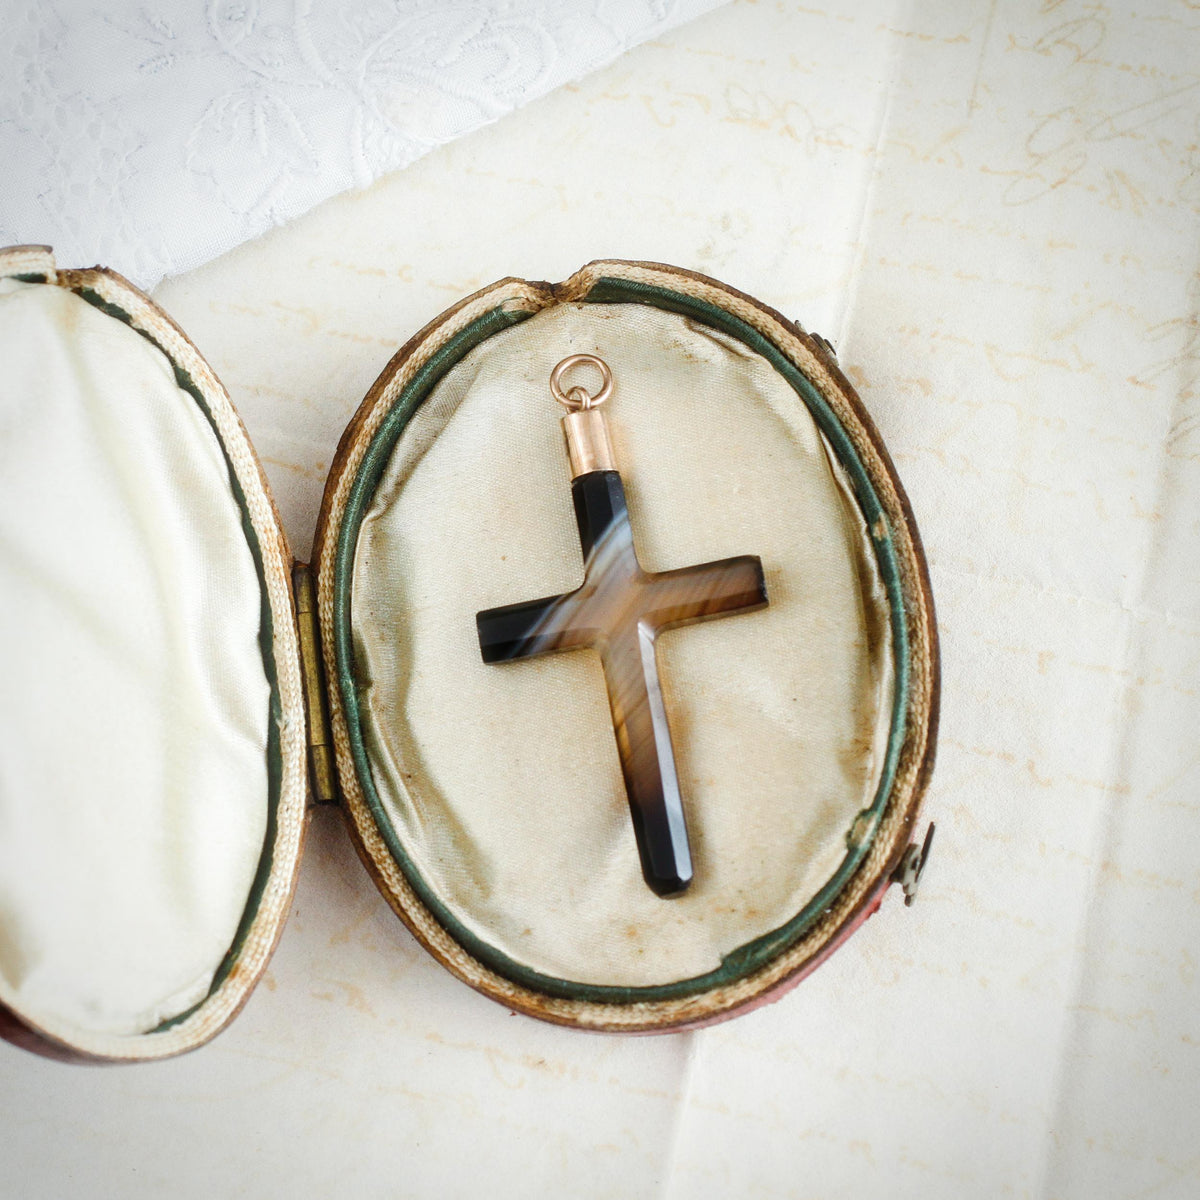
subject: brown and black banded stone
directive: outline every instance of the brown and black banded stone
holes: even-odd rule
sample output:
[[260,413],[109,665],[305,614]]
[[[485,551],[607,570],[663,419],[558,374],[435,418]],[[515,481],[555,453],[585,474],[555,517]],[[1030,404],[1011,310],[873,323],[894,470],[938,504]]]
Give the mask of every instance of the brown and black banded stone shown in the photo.
[[495,663],[586,647],[599,652],[606,682],[619,754],[645,881],[660,897],[678,894],[688,888],[693,872],[682,801],[656,661],[656,638],[664,629],[764,607],[768,603],[761,560],[755,556],[740,556],[712,563],[655,573],[644,572],[637,559],[622,480],[615,470],[583,474],[572,481],[574,505],[585,565],[584,584],[570,593],[481,611],[476,618],[483,661]]

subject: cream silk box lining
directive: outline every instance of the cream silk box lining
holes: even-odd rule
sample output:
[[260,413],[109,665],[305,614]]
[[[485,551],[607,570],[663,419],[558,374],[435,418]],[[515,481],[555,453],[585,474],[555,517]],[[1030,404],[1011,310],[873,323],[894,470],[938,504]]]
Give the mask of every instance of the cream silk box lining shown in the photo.
[[[846,832],[873,797],[884,755],[892,689],[887,607],[863,520],[806,407],[782,377],[740,343],[674,314],[634,304],[553,306],[476,347],[444,377],[405,430],[362,525],[355,559],[352,622],[364,732],[376,790],[413,864],[450,913],[514,962],[555,977],[591,984],[652,987],[712,971],[727,953],[793,918],[833,874],[846,852]],[[618,379],[609,414],[642,564],[655,571],[746,553],[763,558],[770,608],[670,632],[660,640],[660,661],[697,868],[693,886],[680,899],[661,901],[642,883],[599,663],[590,651],[485,667],[474,635],[477,610],[573,589],[583,574],[557,410],[545,384],[554,362],[578,351],[600,354]]]
[[167,358],[138,333],[61,287],[0,282],[0,572],[0,655],[7,675],[0,693],[0,1000],[52,1031],[136,1035],[203,1000],[239,926],[263,850],[268,796],[266,753],[269,691],[259,641],[261,589],[219,442],[193,399],[179,388]]

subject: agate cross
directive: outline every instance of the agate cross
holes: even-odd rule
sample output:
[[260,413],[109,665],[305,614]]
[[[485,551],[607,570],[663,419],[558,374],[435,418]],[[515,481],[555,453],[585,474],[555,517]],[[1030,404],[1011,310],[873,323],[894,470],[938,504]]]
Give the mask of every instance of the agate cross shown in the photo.
[[[665,629],[763,607],[768,603],[761,560],[750,555],[663,572],[645,572],[637,558],[622,479],[614,468],[602,415],[585,402],[590,398],[577,387],[568,394],[578,405],[565,422],[573,469],[572,494],[584,562],[583,585],[565,594],[478,612],[477,629],[484,662],[493,663],[588,647],[599,653],[606,683],[620,760],[645,881],[660,897],[679,894],[689,885],[693,871],[680,789],[656,660],[656,638]],[[563,362],[572,365],[586,356],[576,356]],[[587,357],[602,367],[610,390],[606,365]],[[552,390],[562,398],[552,375]]]

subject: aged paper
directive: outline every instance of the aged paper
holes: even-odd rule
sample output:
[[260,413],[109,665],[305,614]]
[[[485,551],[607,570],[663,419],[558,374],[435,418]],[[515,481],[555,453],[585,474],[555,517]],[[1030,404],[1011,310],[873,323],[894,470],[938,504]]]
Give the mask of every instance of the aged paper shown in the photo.
[[134,1071],[71,1073],[4,1049],[4,1169],[29,1182],[23,1195],[61,1195],[69,1180],[103,1180],[96,1194],[256,1195],[690,1197],[1190,1197],[1200,1193],[1200,855],[1200,600],[1200,423],[1196,383],[1200,362],[1200,10],[1184,0],[1138,3],[736,3],[622,58],[609,69],[160,289],[156,297],[188,330],[228,385],[262,454],[297,552],[304,555],[338,434],[390,354],[429,318],[468,291],[507,274],[560,279],[594,256],[649,257],[709,272],[768,301],[832,340],[897,459],[928,548],[943,637],[944,695],[939,764],[927,808],[940,830],[918,904],[906,911],[895,896],[832,961],[781,1003],[712,1031],[657,1039],[600,1039],[513,1018],[456,983],[413,944],[362,872],[334,813],[317,814],[296,909],[267,982],[229,1033],[192,1059]]

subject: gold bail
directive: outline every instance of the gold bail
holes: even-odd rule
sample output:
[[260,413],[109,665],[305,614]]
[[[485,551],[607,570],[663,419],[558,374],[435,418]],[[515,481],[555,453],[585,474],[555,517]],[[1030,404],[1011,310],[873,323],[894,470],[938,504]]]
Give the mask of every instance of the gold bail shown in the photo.
[[[550,376],[550,390],[556,400],[570,410],[562,422],[568,452],[572,480],[589,473],[617,469],[605,415],[598,408],[613,394],[612,372],[603,360],[591,354],[576,354],[563,359],[553,369]],[[562,386],[562,377],[565,372],[578,365],[591,365],[600,372],[602,383],[600,391],[593,395],[580,386],[575,386],[564,392]]]

